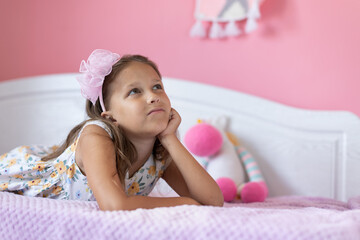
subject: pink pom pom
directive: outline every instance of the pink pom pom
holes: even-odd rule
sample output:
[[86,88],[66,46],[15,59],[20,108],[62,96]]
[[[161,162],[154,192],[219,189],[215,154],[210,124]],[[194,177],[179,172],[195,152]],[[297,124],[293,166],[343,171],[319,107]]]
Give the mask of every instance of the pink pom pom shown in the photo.
[[267,196],[268,192],[267,186],[266,186],[265,182],[249,182],[245,184],[241,191],[241,196],[242,202],[246,203],[259,202],[264,202]]
[[235,198],[237,194],[237,187],[235,183],[232,179],[224,177],[216,180],[216,181],[220,188],[223,194],[224,200],[224,201],[229,202],[235,199]]
[[194,126],[188,130],[185,136],[184,140],[185,144],[189,150],[189,151],[198,156],[204,157],[205,156],[210,156],[214,154],[220,150],[223,141],[221,133],[217,129],[211,125],[206,123],[201,123]]

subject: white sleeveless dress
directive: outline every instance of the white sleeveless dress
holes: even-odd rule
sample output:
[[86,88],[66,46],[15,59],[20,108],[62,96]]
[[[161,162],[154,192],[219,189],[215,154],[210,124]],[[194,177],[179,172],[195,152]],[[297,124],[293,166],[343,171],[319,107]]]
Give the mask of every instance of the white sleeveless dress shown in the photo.
[[[7,191],[28,196],[41,197],[45,197],[57,199],[66,199],[90,201],[95,200],[93,193],[88,184],[86,176],[82,174],[75,161],[76,144],[85,126],[92,124],[98,125],[107,131],[111,137],[110,131],[104,123],[100,121],[89,121],[83,127],[75,140],[58,158],[47,161],[41,161],[41,158],[54,151],[57,146],[47,147],[39,145],[27,146],[20,146],[0,156],[0,191]],[[159,161],[150,156],[143,166],[129,178],[129,172],[126,173],[125,182],[126,191],[128,196],[139,195],[146,196],[151,192],[159,178],[160,178],[168,165],[165,160]]]

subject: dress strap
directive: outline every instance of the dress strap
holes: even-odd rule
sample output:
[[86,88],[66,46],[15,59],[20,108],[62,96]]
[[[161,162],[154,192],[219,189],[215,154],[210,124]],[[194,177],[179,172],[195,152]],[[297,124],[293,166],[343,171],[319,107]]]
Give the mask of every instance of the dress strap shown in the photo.
[[110,130],[107,125],[103,122],[99,120],[91,120],[93,121],[89,121],[85,123],[85,124],[80,131],[78,135],[78,137],[79,137],[86,126],[91,125],[95,125],[99,126],[105,130],[109,135],[112,139],[113,137]]

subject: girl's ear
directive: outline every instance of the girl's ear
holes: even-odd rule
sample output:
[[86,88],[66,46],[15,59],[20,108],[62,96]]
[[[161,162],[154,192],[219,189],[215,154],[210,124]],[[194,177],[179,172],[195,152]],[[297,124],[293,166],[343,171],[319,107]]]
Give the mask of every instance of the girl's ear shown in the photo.
[[111,113],[112,112],[106,111],[101,113],[101,117],[102,117],[106,119],[110,120],[115,123],[116,121],[113,117]]

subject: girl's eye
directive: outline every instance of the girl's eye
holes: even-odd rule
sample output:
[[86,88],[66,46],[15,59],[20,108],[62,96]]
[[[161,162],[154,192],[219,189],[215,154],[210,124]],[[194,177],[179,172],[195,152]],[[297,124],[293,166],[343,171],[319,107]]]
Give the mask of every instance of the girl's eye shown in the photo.
[[158,84],[154,85],[153,89],[162,89],[162,88],[161,84]]
[[135,88],[131,90],[128,95],[130,96],[131,95],[140,93],[140,90],[136,88]]

